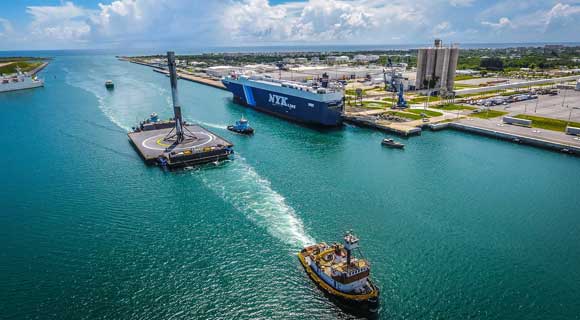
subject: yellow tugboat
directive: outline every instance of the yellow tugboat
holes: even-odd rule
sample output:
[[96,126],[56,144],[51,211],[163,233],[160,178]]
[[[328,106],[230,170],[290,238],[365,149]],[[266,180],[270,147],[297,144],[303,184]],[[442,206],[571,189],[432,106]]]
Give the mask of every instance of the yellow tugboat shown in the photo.
[[359,239],[349,231],[344,237],[344,244],[340,244],[336,243],[330,246],[323,242],[314,245],[308,246],[301,250],[298,255],[299,259],[309,276],[320,288],[328,294],[348,304],[363,308],[371,312],[377,312],[379,303],[379,289],[372,282],[369,277],[370,273],[370,265],[366,260],[355,258],[352,253],[354,249],[358,248],[359,243]]

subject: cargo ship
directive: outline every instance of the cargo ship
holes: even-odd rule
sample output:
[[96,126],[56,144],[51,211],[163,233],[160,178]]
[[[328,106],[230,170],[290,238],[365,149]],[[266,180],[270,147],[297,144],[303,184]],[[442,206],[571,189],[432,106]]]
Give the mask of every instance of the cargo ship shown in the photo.
[[253,76],[239,75],[234,73],[229,76],[223,78],[222,82],[232,94],[235,102],[263,112],[293,121],[319,126],[339,126],[342,122],[341,116],[344,104],[344,91],[341,84],[330,82],[328,75],[324,74],[319,82],[301,83],[274,79],[268,76],[257,75]]
[[352,232],[347,232],[344,237],[344,244],[334,244],[330,246],[323,242],[303,248],[298,254],[298,258],[309,276],[323,291],[329,295],[350,306],[359,308],[358,311],[362,311],[374,313],[378,311],[379,303],[379,289],[373,283],[369,277],[371,268],[369,262],[364,259],[360,259],[353,256],[354,249],[358,248],[359,240]]

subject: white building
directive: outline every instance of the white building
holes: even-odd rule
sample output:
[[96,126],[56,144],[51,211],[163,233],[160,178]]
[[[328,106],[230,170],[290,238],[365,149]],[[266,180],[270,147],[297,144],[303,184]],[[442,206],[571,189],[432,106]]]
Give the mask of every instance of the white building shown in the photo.
[[350,60],[351,59],[347,56],[328,56],[326,59],[327,63],[332,63],[330,64],[337,63],[348,63]]
[[360,62],[371,62],[378,61],[380,57],[377,55],[364,55],[358,54],[353,57],[353,61]]
[[204,71],[210,76],[220,78],[228,75],[240,68],[238,68],[231,66],[213,66],[208,68]]

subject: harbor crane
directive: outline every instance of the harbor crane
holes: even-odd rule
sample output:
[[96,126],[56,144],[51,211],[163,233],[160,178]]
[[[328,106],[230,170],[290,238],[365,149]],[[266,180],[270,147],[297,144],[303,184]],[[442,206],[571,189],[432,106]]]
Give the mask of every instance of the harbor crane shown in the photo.
[[[392,61],[390,57],[387,57],[387,62],[383,71],[383,75],[385,86],[385,91],[393,91],[393,101],[394,99],[394,94],[397,93],[397,101],[393,108],[398,108],[403,109],[408,108],[408,104],[404,97],[404,87],[401,76],[397,75],[394,69]],[[390,82],[388,79],[387,74],[390,68]]]

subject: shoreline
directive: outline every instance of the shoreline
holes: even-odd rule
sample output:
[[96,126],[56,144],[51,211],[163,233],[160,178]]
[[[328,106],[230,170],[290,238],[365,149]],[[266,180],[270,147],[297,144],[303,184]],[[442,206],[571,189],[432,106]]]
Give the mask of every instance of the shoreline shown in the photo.
[[[193,82],[209,86],[219,89],[223,90],[227,90],[225,86],[219,81],[214,80],[194,75],[188,72],[183,71],[178,69],[177,75],[181,79],[187,80]],[[118,58],[119,60],[141,65],[146,66],[152,68],[154,72],[162,73],[166,75],[170,72],[164,69],[161,69],[157,66],[132,59],[126,58]]]

